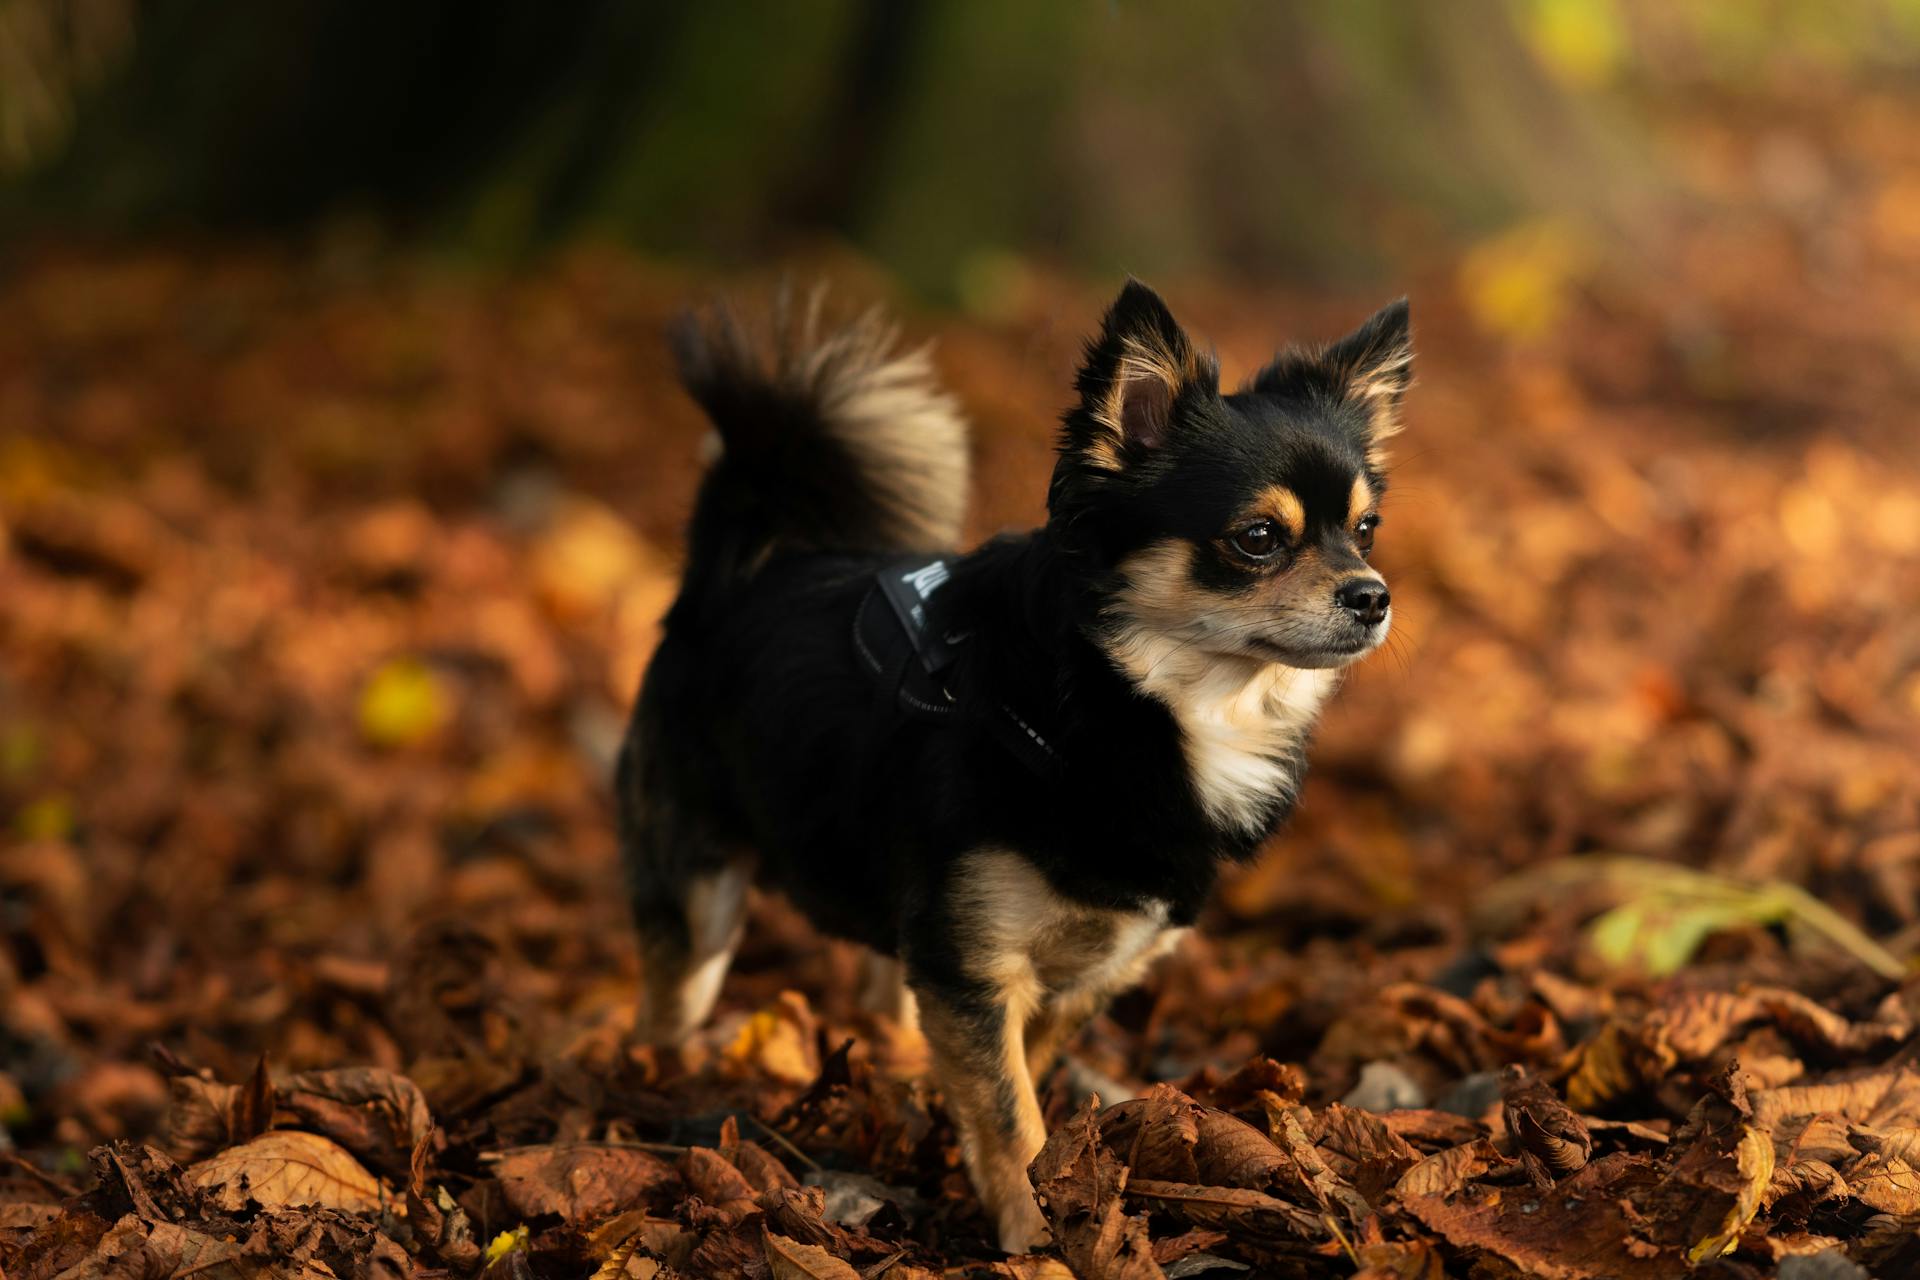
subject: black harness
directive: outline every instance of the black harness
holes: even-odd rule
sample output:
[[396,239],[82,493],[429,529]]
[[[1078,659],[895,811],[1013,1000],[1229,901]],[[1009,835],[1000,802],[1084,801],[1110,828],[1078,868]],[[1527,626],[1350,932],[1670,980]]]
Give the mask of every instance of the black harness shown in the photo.
[[[851,636],[858,659],[876,681],[876,714],[931,720],[951,719],[961,708],[951,687],[959,654],[971,634],[954,626],[942,588],[950,578],[950,567],[943,557],[894,561],[874,574],[874,584],[856,606]],[[992,733],[1024,767],[1045,779],[1054,776],[1061,766],[1056,749],[1032,723],[1003,701],[994,700],[998,712],[988,718]]]

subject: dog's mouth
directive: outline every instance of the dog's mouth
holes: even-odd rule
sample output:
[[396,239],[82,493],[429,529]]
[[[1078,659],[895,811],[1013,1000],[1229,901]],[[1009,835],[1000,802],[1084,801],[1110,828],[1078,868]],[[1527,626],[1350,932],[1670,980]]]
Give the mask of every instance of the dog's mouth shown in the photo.
[[1339,629],[1339,633],[1306,645],[1293,636],[1285,640],[1263,636],[1248,637],[1247,645],[1259,657],[1304,669],[1343,668],[1366,656],[1382,644],[1390,630],[1391,618],[1390,614],[1376,623],[1350,625]]

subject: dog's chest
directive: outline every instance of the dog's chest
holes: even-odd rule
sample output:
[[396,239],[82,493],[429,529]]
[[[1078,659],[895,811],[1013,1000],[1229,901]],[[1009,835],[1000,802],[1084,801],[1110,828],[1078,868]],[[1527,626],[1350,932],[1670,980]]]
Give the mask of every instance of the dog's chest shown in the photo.
[[1249,671],[1235,665],[1223,665],[1150,689],[1167,705],[1179,729],[1193,792],[1210,819],[1239,835],[1259,834],[1278,800],[1292,800],[1301,781],[1304,745],[1316,717],[1338,681],[1337,672],[1269,665]]

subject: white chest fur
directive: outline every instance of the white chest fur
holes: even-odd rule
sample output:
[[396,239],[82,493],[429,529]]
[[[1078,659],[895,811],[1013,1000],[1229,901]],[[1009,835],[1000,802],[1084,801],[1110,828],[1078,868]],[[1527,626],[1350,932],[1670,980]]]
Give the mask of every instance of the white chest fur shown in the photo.
[[1223,657],[1173,648],[1163,655],[1149,640],[1127,662],[1139,687],[1168,707],[1180,730],[1191,783],[1202,806],[1212,820],[1241,834],[1257,834],[1277,799],[1290,798],[1300,782],[1299,748],[1341,676],[1337,669],[1302,669],[1245,658]]

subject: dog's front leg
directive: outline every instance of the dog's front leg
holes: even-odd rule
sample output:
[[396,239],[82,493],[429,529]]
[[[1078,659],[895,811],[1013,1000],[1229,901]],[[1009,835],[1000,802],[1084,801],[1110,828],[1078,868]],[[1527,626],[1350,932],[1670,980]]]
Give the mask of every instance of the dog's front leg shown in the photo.
[[934,1070],[958,1133],[973,1186],[997,1231],[1000,1247],[1011,1255],[1029,1252],[1048,1238],[1047,1227],[1036,1203],[1026,1168],[1045,1141],[1044,1123],[1026,1061],[1025,1029],[1038,1001],[1037,983],[1028,980],[960,987],[916,984],[922,1027],[930,1048]]

